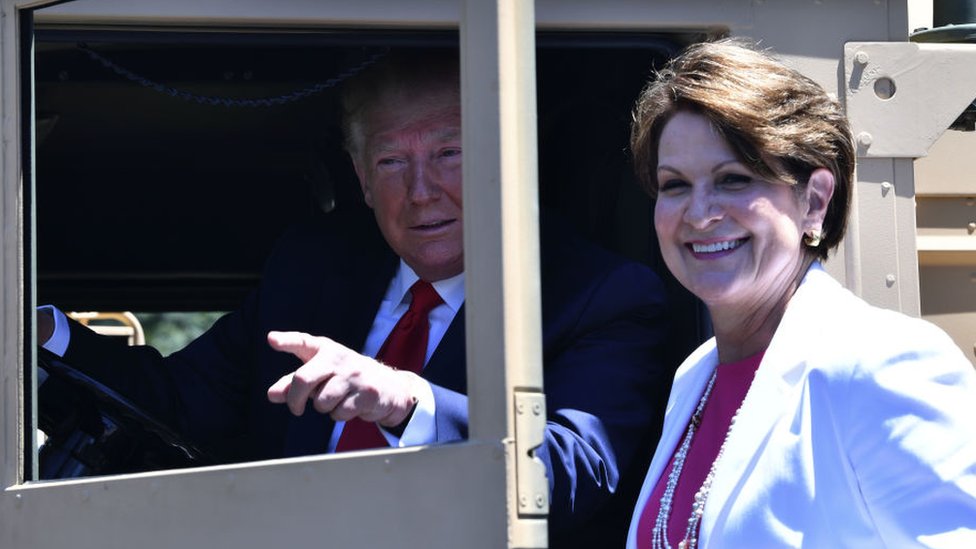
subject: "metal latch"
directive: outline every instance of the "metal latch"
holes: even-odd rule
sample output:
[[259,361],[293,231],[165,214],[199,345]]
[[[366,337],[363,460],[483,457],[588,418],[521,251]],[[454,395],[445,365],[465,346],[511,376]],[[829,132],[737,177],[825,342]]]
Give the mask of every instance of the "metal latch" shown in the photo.
[[537,392],[522,392],[515,390],[516,473],[518,504],[518,512],[520,516],[544,516],[548,514],[549,506],[549,487],[544,463],[534,453],[543,444],[546,422],[545,395]]

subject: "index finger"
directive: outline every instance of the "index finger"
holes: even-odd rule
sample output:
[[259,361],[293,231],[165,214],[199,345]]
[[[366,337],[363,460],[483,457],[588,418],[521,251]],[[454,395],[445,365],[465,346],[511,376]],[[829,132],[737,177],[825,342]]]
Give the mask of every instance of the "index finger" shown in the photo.
[[291,353],[296,356],[305,364],[314,357],[322,347],[324,338],[316,337],[303,332],[292,331],[286,332],[274,331],[270,331],[267,336],[268,343],[274,350]]

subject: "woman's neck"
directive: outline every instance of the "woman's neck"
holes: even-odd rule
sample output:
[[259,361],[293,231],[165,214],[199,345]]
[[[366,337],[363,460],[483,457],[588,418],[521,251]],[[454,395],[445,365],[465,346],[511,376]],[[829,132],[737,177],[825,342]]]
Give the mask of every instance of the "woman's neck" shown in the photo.
[[815,258],[811,256],[801,261],[798,270],[787,277],[785,282],[778,292],[757,303],[745,304],[725,304],[709,305],[710,312],[718,350],[720,363],[736,362],[760,352],[768,347],[784,315],[789,302]]

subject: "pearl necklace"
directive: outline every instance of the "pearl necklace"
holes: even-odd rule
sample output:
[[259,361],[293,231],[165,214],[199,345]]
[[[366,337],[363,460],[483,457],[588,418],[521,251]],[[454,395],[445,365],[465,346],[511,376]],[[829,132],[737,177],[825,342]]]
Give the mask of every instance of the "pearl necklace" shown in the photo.
[[[695,433],[700,425],[704,409],[717,377],[717,367],[713,372],[702,396],[691,419],[685,436],[680,447],[674,456],[672,469],[668,476],[664,492],[661,498],[659,511],[652,532],[652,549],[671,549],[668,539],[668,524],[675,490]],[[694,549],[698,542],[698,530],[707,498],[715,475],[716,465],[721,458],[739,412],[741,405],[732,418],[724,439],[706,477],[694,498],[691,515],[688,520],[688,524],[684,538],[679,545],[679,549]]]

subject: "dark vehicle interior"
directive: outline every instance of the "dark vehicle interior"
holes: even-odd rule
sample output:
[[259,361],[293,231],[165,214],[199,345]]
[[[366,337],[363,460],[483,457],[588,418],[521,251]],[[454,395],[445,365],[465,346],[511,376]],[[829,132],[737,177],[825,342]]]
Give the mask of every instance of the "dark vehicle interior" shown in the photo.
[[[216,311],[232,310],[258,281],[264,261],[279,234],[290,224],[322,211],[364,207],[351,165],[342,150],[333,80],[394,48],[457,47],[456,32],[321,30],[297,31],[83,29],[35,28],[35,235],[37,304],[53,303],[65,310]],[[627,150],[631,106],[652,70],[701,35],[562,32],[541,32],[537,38],[539,169],[540,205],[565,217],[583,235],[609,249],[647,263],[665,279],[673,294],[675,362],[706,337],[708,326],[700,305],[674,282],[660,258],[651,220],[653,205],[635,183]],[[115,472],[104,453],[86,467],[61,469],[75,475]],[[148,460],[141,467],[180,466],[180,460]],[[59,366],[54,363],[47,373],[58,376]]]

